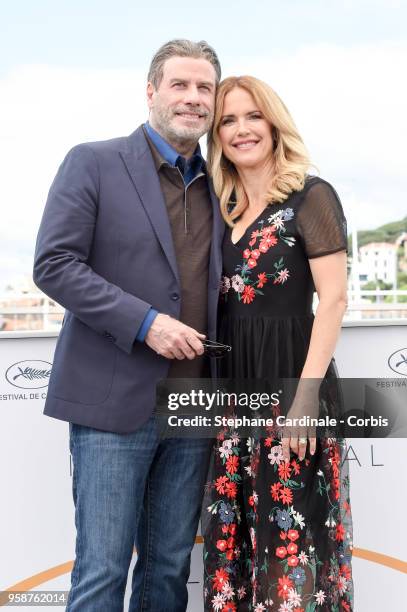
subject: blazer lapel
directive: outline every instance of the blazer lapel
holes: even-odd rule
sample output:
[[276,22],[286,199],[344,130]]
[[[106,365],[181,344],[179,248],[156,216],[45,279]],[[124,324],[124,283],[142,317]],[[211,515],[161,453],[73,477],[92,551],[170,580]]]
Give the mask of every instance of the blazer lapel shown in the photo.
[[141,126],[126,140],[128,145],[120,154],[122,158],[146,213],[149,218],[157,238],[167,258],[176,279],[180,282],[172,236],[168,215],[157,172],[151,152]]
[[210,196],[212,204],[213,212],[212,240],[210,258],[210,268],[209,285],[215,288],[219,288],[220,280],[222,269],[222,244],[225,228],[225,224],[221,215],[219,201],[213,189],[211,180],[209,179],[208,181]]

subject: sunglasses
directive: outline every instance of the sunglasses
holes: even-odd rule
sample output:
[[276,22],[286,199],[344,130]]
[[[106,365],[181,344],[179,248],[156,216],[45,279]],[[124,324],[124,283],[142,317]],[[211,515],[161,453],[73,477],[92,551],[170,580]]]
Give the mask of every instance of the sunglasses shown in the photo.
[[229,352],[233,349],[231,346],[223,344],[209,340],[206,340],[202,342],[204,349],[205,354],[212,358],[221,358],[225,356]]

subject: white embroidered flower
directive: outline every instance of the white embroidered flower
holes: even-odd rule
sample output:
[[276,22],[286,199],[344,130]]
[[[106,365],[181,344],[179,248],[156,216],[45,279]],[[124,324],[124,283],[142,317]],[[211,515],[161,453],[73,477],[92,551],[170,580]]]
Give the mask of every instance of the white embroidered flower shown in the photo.
[[292,604],[287,601],[285,601],[285,602],[281,604],[278,610],[278,612],[292,612],[293,608]]
[[266,608],[264,604],[260,602],[260,603],[257,604],[254,609],[254,612],[265,612],[266,610]]
[[299,560],[302,565],[306,565],[307,564],[309,559],[307,555],[304,551],[301,551],[298,557]]
[[229,458],[229,456],[233,454],[232,448],[232,441],[229,439],[223,441],[222,445],[219,449],[219,453],[222,459],[223,458]]
[[245,595],[246,593],[246,589],[242,586],[240,587],[239,587],[237,591],[238,597],[238,599],[242,599]]
[[313,596],[315,597],[317,602],[319,605],[323,604],[326,598],[324,591],[320,590]]
[[233,432],[230,439],[231,439],[233,446],[235,446],[239,443],[240,439],[240,437],[237,432]]
[[251,466],[247,466],[243,469],[245,469],[249,476],[252,476],[253,474]]
[[305,526],[305,519],[303,515],[302,515],[298,512],[294,512],[294,518],[296,522],[300,527],[302,530]]
[[284,269],[278,272],[278,281],[282,284],[289,278],[290,274],[289,275],[289,270],[286,268],[284,268]]
[[345,577],[343,576],[339,576],[338,579],[337,584],[340,595],[342,595],[346,592],[347,588],[347,582]]
[[297,607],[300,606],[301,602],[301,597],[299,593],[293,588],[290,588],[288,592],[288,600],[292,605]]
[[247,440],[246,444],[248,449],[248,451],[250,454],[253,450],[254,443],[254,439],[253,437],[249,437]]
[[268,218],[268,222],[273,224],[277,226],[276,221],[278,220],[282,220],[282,216],[283,212],[284,211],[280,210],[275,213],[274,213]]
[[220,284],[220,293],[224,294],[228,292],[230,288],[230,279],[227,277],[226,276],[222,276]]
[[271,447],[270,452],[268,455],[269,460],[271,465],[275,464],[279,465],[283,460],[283,454],[282,447],[281,445],[278,445]]
[[265,605],[270,607],[273,606],[274,603],[272,599],[267,599],[266,598]]
[[213,597],[212,602],[213,610],[217,612],[221,610],[224,605],[226,601],[226,599],[224,595],[220,593],[218,593]]
[[241,276],[237,274],[231,277],[231,285],[234,290],[238,293],[242,293],[244,290],[244,282]]
[[323,474],[322,470],[318,470],[317,475],[319,476],[323,476]]
[[229,582],[226,582],[222,587],[222,593],[225,595],[226,599],[232,599],[232,598],[234,595],[234,591]]

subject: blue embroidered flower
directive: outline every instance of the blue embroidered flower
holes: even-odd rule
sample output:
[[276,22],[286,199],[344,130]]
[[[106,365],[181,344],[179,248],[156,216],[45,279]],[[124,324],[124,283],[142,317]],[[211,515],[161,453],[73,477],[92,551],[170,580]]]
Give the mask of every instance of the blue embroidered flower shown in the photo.
[[295,583],[297,585],[301,585],[305,583],[306,579],[306,577],[305,572],[303,568],[297,567],[292,572],[289,576]]
[[283,510],[277,509],[276,511],[277,523],[280,528],[285,530],[286,531],[291,528],[293,521],[288,511],[284,509]]
[[221,521],[227,524],[231,524],[234,520],[235,514],[232,509],[231,505],[222,501],[219,506],[219,514]]
[[283,221],[287,221],[291,220],[294,216],[294,213],[292,208],[285,208],[282,213],[282,217]]

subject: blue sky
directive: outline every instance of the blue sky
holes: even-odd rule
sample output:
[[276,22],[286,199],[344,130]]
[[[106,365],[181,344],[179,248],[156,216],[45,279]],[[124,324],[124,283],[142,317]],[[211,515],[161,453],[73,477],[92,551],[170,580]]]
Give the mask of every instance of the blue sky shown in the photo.
[[129,133],[146,119],[145,80],[151,56],[162,43],[174,37],[205,39],[216,48],[222,63],[224,75],[248,73],[262,78],[275,88],[287,105],[322,176],[333,183],[341,196],[349,226],[365,229],[405,217],[407,184],[405,161],[407,86],[401,76],[407,64],[407,42],[404,31],[407,20],[407,2],[395,0],[223,0],[188,3],[87,0],[20,0],[1,3],[0,16],[3,29],[0,39],[0,149],[2,221],[0,228],[0,290],[20,274],[30,274],[36,233],[50,184],[60,163],[68,149],[78,142],[108,138]]
[[0,67],[3,74],[14,65],[29,63],[50,63],[61,66],[102,67],[123,67],[146,66],[154,49],[167,39],[177,37],[204,38],[216,47],[221,55],[228,60],[236,55],[258,56],[265,53],[270,55],[317,42],[336,43],[346,45],[403,40],[407,21],[406,2],[387,0],[217,0],[189,3],[176,3],[160,0],[141,2],[126,0],[65,0],[21,0],[3,3],[1,11],[3,28],[0,44]]

